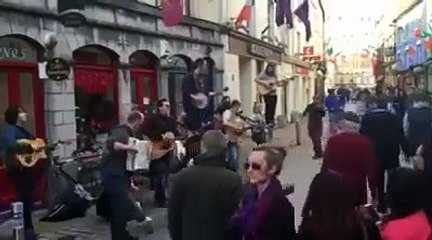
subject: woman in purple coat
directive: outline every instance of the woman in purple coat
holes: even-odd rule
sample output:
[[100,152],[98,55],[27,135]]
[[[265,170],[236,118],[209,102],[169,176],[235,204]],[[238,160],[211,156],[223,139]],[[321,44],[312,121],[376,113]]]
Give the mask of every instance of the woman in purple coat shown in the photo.
[[233,218],[231,229],[231,240],[290,240],[295,239],[296,234],[294,221],[295,221],[294,209],[292,205],[285,195],[286,195],[277,177],[281,171],[283,162],[286,155],[286,150],[267,146],[255,149],[251,154],[246,165],[248,175],[254,183],[246,194],[241,207],[237,213]]

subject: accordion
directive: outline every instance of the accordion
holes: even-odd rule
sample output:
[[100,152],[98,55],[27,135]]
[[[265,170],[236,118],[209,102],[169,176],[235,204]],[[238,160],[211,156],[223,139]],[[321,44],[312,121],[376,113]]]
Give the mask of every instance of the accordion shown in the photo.
[[126,166],[126,170],[132,172],[136,171],[147,170],[149,169],[150,159],[151,148],[150,147],[151,143],[149,141],[143,140],[139,140],[135,138],[129,138],[129,144],[134,146],[134,148],[138,151],[134,153],[130,152],[129,151],[127,158]]

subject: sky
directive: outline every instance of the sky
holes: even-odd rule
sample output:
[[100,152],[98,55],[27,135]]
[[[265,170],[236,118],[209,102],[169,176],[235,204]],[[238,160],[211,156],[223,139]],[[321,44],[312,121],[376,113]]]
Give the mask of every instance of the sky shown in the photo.
[[341,54],[348,55],[354,53],[361,52],[369,46],[378,46],[378,33],[375,23],[380,20],[385,21],[390,21],[389,19],[393,18],[392,9],[395,4],[395,0],[323,0],[324,6],[326,10],[326,37],[331,39],[331,43],[335,53],[341,52]]

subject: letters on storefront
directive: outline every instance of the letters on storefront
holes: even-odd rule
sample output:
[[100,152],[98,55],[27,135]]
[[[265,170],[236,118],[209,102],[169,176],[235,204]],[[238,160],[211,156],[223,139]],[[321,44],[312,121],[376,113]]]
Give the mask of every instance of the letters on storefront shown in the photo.
[[13,47],[0,47],[0,60],[24,60],[26,56],[26,49],[21,49]]
[[247,35],[232,31],[229,34],[229,52],[235,54],[253,58],[266,59],[264,60],[269,61],[275,63],[282,63],[283,49],[265,42],[258,40]]

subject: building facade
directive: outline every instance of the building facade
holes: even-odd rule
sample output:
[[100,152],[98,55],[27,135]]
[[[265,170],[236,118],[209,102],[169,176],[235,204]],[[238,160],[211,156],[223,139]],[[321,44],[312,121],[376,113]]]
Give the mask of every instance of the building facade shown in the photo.
[[[9,105],[22,106],[29,114],[28,129],[38,137],[46,138],[51,141],[75,139],[83,134],[98,134],[98,130],[119,122],[124,122],[126,114],[135,106],[147,111],[154,100],[161,98],[168,98],[177,112],[182,111],[182,81],[190,69],[192,60],[202,57],[207,58],[211,65],[211,81],[214,90],[221,90],[224,65],[224,51],[219,24],[185,16],[181,24],[173,27],[166,27],[161,18],[161,11],[156,1],[151,5],[134,1],[95,0],[85,6],[87,21],[83,26],[76,28],[64,27],[59,21],[57,10],[57,1],[36,0],[32,1],[20,1],[6,0],[0,2],[0,25],[5,27],[0,27],[0,111],[3,112]],[[66,80],[58,81],[49,79],[45,73],[46,60],[59,56],[70,63],[71,73]],[[8,184],[5,168],[0,163],[0,180],[6,188],[0,188],[0,205],[13,198],[13,184]],[[69,157],[77,146],[73,144],[60,147],[57,154]],[[185,6],[185,13],[190,12],[191,8]],[[39,193],[45,192],[41,188]]]
[[402,87],[415,87],[421,90],[427,90],[428,88],[426,78],[426,68],[425,64],[427,60],[427,41],[422,37],[422,33],[425,26],[427,14],[426,1],[415,1],[410,5],[393,21],[396,26],[395,37],[395,50],[396,70],[398,81],[398,85]]

